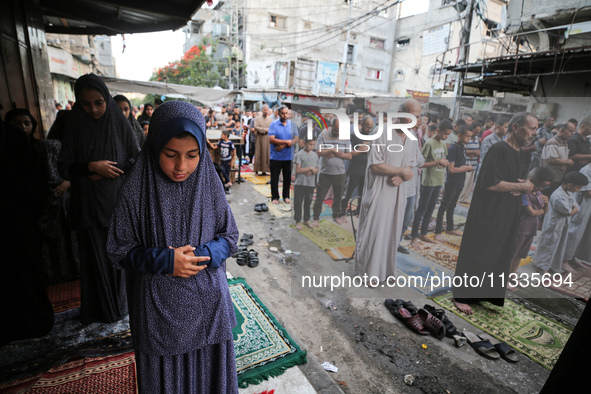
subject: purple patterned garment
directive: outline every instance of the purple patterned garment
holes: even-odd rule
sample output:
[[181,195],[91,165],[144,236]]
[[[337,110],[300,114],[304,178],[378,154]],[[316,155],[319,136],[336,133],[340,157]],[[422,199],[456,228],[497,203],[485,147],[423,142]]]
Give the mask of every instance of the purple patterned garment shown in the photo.
[[[160,168],[157,157],[158,146],[167,144],[158,133],[167,121],[181,117],[194,122],[203,133],[206,128],[203,116],[192,104],[181,102],[167,102],[157,108],[152,118],[146,144],[120,192],[119,200],[111,224],[107,245],[110,259],[116,267],[122,268],[120,263],[132,249],[140,245],[149,248],[161,248],[202,245],[217,237],[227,239],[232,254],[236,249],[238,230],[222,186],[206,147],[200,147],[200,160],[197,168],[184,182],[175,182],[169,179]],[[232,340],[232,328],[237,324],[227,282],[224,263],[220,268],[207,268],[190,278],[148,274],[127,271],[127,280],[131,327],[136,350],[148,355],[167,356],[186,354],[210,345]]]

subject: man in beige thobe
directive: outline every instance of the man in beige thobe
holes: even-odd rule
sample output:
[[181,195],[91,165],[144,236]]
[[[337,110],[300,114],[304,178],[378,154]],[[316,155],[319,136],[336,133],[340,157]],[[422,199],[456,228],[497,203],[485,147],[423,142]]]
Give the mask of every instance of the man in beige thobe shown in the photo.
[[268,106],[264,105],[262,109],[262,115],[256,118],[254,124],[254,128],[256,132],[256,136],[254,172],[257,174],[261,172],[265,175],[270,172],[270,145],[268,133],[269,127],[272,121],[269,116],[270,110]]
[[[386,125],[379,139],[372,141],[373,145],[369,155],[360,214],[359,228],[357,233],[355,259],[355,275],[371,277],[377,277],[380,282],[385,281],[390,275],[394,277],[398,242],[400,238],[407,200],[407,183],[413,176],[412,167],[415,166],[417,141],[411,140],[399,129],[392,133],[392,140],[387,140]],[[419,102],[413,99],[408,99],[401,104],[399,112],[416,113],[420,114],[421,107]],[[405,148],[400,152],[391,152],[383,147],[397,143]],[[371,286],[377,286],[376,282],[366,283]],[[379,150],[374,146],[382,144]]]

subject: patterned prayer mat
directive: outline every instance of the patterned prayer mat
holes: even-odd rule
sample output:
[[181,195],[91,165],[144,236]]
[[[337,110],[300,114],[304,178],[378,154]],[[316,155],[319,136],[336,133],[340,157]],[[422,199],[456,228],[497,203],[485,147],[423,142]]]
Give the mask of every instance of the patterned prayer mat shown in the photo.
[[3,384],[0,384],[0,391],[8,393],[116,393],[127,394],[137,393],[135,356],[133,351],[128,353],[112,356],[90,358],[86,357],[75,360],[53,367],[45,373]]
[[228,281],[237,319],[237,325],[233,330],[235,351],[238,375],[239,387],[244,388],[251,384],[257,384],[271,377],[280,376],[287,368],[306,363],[306,352],[301,350],[299,346],[294,342],[286,331],[278,322],[243,279],[236,278]]
[[[572,285],[564,284],[560,286],[551,286],[550,288],[556,291],[581,300],[588,301],[589,297],[591,293],[591,269],[584,268],[580,271],[573,272],[571,277],[572,281]],[[563,273],[563,278],[565,275]]]
[[291,204],[286,204],[282,201],[281,201],[277,204],[273,204],[270,200],[267,204],[267,205],[269,209],[269,213],[278,218],[290,218],[292,215],[291,208],[292,208]]
[[452,293],[448,293],[441,296],[435,297],[434,301],[480,329],[507,343],[516,350],[524,354],[545,367],[549,369],[553,368],[571,334],[572,330],[563,325],[530,310],[510,300],[506,300],[503,308],[493,306],[489,308],[479,304],[471,304],[474,315],[466,315],[458,311],[453,304]]
[[80,280],[76,280],[68,282],[50,286],[45,289],[47,293],[50,301],[56,314],[62,312],[80,307]]
[[442,243],[438,242],[434,243],[427,243],[419,240],[419,242],[422,248],[419,250],[411,249],[409,241],[403,241],[402,244],[404,246],[411,252],[411,256],[414,258],[419,255],[453,272],[455,272],[459,248],[451,246],[446,243]]
[[331,248],[338,247],[355,246],[355,240],[353,234],[345,230],[332,222],[328,220],[319,220],[319,227],[317,227],[312,229],[304,226],[303,230],[298,231],[305,236],[325,251]]

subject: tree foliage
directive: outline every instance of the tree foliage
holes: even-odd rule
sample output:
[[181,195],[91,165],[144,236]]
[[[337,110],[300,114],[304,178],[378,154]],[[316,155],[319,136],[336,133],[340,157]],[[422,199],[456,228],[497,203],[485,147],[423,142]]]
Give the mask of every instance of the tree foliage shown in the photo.
[[208,50],[211,45],[203,45],[194,46],[184,54],[182,58],[156,70],[150,79],[152,81],[172,83],[186,85],[205,87],[212,87],[219,86],[226,89],[227,82],[218,71],[218,66],[220,63],[215,61],[212,56],[208,54]]

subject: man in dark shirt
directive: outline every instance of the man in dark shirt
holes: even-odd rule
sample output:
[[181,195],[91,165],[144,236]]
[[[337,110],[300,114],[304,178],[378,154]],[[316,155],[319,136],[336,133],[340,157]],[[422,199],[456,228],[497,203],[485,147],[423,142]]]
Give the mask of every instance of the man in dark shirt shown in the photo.
[[[369,146],[366,147],[360,146],[366,143],[354,134],[351,134],[352,156],[347,171],[347,182],[346,191],[342,200],[341,201],[342,212],[345,213],[348,205],[349,200],[353,194],[354,190],[358,189],[358,194],[361,198],[362,196],[364,186],[366,166],[367,168]],[[372,130],[374,125],[374,121],[372,117],[367,115],[362,120],[360,133],[367,136]],[[360,207],[361,199],[357,205]]]
[[466,172],[473,172],[473,167],[466,164],[465,144],[470,141],[472,135],[472,131],[468,129],[468,126],[461,126],[457,132],[458,140],[450,145],[448,152],[447,159],[449,163],[448,172],[444,188],[444,192],[437,216],[435,234],[435,239],[440,242],[445,242],[441,235],[443,226],[443,219],[445,213],[446,215],[447,233],[453,235],[461,236],[462,234],[454,230],[453,215],[459,196],[461,193],[465,182]]
[[574,165],[567,169],[567,173],[569,172],[578,171],[587,164],[591,162],[591,144],[587,138],[591,133],[591,118],[584,118],[581,122],[576,133],[568,140],[569,158],[574,161]]

